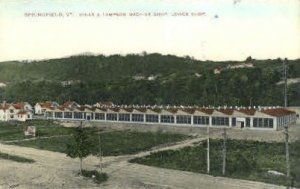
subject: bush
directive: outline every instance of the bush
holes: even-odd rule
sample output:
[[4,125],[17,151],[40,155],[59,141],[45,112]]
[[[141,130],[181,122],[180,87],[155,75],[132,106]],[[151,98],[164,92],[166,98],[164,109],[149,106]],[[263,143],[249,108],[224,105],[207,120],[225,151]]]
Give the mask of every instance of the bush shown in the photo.
[[105,173],[99,173],[99,172],[95,170],[89,171],[91,170],[82,170],[82,174],[84,177],[91,178],[93,179],[95,183],[99,184],[103,182],[107,181],[108,177],[109,176]]
[[[268,170],[274,170],[282,173],[286,173],[285,154],[285,147],[284,143],[276,142],[271,143],[265,142],[227,139],[227,146],[226,169],[226,177],[251,180],[281,185],[288,185],[286,176],[280,176],[268,174]],[[206,173],[207,164],[206,161],[206,148],[207,144],[205,140],[203,143],[192,147],[186,147],[181,149],[156,152],[144,157],[132,159],[128,162],[143,164],[150,166],[155,166],[165,168],[202,173]],[[218,139],[210,139],[210,174],[216,176],[222,176],[222,147],[223,141]],[[290,144],[291,171],[291,175],[293,178],[293,183],[295,187],[300,187],[300,166],[299,168],[300,160],[300,141],[296,141]]]

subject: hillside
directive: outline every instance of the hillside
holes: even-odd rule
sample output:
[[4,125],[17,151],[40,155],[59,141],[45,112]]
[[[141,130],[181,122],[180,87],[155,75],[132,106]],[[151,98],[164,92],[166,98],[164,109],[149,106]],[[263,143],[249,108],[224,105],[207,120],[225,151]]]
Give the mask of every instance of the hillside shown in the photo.
[[[108,56],[98,55],[100,56],[82,55],[65,58],[28,62],[0,62],[0,81],[5,81],[8,86],[0,88],[0,101],[27,101],[32,103],[45,100],[54,100],[61,102],[68,100],[74,100],[80,103],[92,103],[103,100],[109,100],[119,104],[154,104],[215,105],[241,105],[245,106],[254,105],[282,105],[283,99],[282,85],[275,84],[282,80],[282,63],[279,59],[273,60],[260,60],[248,59],[242,62],[230,61],[219,62],[195,60],[189,57],[178,57],[170,55],[146,54],[140,55],[131,54],[124,56],[116,55]],[[300,83],[294,83],[289,85],[288,93],[289,97],[289,105],[300,105]],[[289,78],[300,78],[300,59],[289,61]],[[244,64],[242,63],[252,64],[253,67],[232,69],[231,66]],[[220,74],[213,74],[216,67],[222,70]]]

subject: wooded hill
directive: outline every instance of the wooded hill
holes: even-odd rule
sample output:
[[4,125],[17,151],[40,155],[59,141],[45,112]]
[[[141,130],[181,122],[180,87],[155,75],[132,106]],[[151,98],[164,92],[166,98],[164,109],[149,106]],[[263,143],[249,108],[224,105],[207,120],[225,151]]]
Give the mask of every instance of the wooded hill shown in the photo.
[[[283,105],[283,85],[277,84],[283,79],[283,71],[282,60],[278,59],[272,60],[256,60],[249,57],[243,62],[229,61],[217,62],[196,60],[190,57],[179,57],[170,55],[152,54],[130,54],[125,56],[117,55],[105,56],[81,55],[64,58],[38,61],[13,61],[0,63],[0,81],[5,81],[8,86],[0,88],[0,101],[27,101],[34,104],[39,101],[52,100],[60,102],[68,100],[73,100],[83,104],[87,103],[92,104],[98,101],[112,101],[117,104],[159,104],[182,105],[207,105],[221,106],[226,105],[230,106],[269,105]],[[288,85],[288,93],[289,105],[300,105],[300,83],[294,83]],[[289,69],[288,78],[300,78],[300,59],[288,61]],[[244,63],[253,64],[253,68],[239,68],[233,69],[232,66]],[[221,69],[221,74],[213,74],[216,67]]]

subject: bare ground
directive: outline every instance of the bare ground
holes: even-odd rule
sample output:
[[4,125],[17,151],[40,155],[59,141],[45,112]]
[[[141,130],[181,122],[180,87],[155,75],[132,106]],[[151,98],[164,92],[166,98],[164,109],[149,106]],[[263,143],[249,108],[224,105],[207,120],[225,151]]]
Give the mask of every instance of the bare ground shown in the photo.
[[[101,185],[94,184],[91,180],[78,176],[79,160],[68,158],[65,154],[35,149],[9,145],[0,144],[0,151],[33,159],[37,162],[32,164],[18,163],[5,160],[0,160],[0,188],[83,188],[128,189],[126,188],[141,189],[145,188],[154,189],[167,189],[171,188],[180,189],[216,189],[220,188],[227,189],[266,189],[270,188],[279,189],[286,187],[257,182],[233,179],[222,177],[215,177],[203,174],[145,166],[143,165],[128,163],[128,160],[135,157],[139,157],[147,155],[154,151],[181,148],[199,142],[205,138],[205,130],[200,130],[196,133],[192,132],[189,134],[197,134],[196,138],[186,140],[170,146],[162,146],[149,151],[143,152],[133,155],[129,155],[103,158],[103,169],[109,176],[109,180]],[[228,130],[229,138],[252,139],[268,141],[283,141],[283,136],[282,131],[274,132],[243,131],[237,130]],[[89,169],[97,169],[99,166],[99,159],[95,157],[91,156],[84,160],[84,168]],[[298,139],[298,135],[299,127],[290,128],[292,141]],[[212,136],[217,138],[221,137],[221,130],[212,132]]]

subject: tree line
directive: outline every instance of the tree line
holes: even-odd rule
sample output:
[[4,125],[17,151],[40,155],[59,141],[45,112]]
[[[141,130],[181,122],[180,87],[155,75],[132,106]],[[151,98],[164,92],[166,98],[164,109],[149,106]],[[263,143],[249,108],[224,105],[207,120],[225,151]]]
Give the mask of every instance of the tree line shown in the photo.
[[[102,55],[96,56],[77,56],[61,59],[38,61],[27,64],[17,63],[0,63],[0,79],[9,79],[8,87],[0,88],[0,101],[27,101],[33,104],[40,101],[51,100],[61,103],[68,100],[73,100],[83,104],[92,104],[98,101],[111,101],[117,104],[155,104],[215,106],[251,106],[264,105],[268,106],[283,105],[283,86],[276,84],[282,80],[282,60],[255,60],[251,58],[247,58],[246,62],[254,64],[254,68],[232,69],[225,69],[227,65],[241,63],[231,61],[223,62],[201,61],[195,60],[189,57],[179,57],[168,55],[164,56],[159,54],[145,54],[141,55],[128,55],[124,56],[116,55],[106,57]],[[288,86],[288,93],[289,105],[300,105],[300,84],[296,83]],[[300,67],[299,60],[289,61],[289,78],[295,78],[300,77]],[[223,71],[219,74],[214,74],[213,69],[217,67],[222,67]],[[62,85],[62,81],[79,81],[68,85]],[[135,80],[134,76],[142,76]],[[153,75],[153,79],[146,79]],[[16,77],[12,77],[14,73]]]

